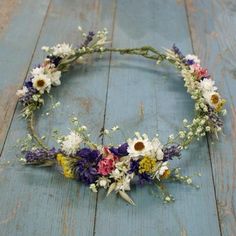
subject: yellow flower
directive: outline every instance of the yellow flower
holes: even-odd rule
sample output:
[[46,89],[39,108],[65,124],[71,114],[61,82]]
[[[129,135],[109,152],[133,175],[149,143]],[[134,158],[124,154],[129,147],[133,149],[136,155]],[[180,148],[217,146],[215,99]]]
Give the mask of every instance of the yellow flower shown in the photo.
[[226,101],[225,99],[221,99],[219,94],[217,93],[213,93],[210,98],[210,101],[212,105],[218,113],[219,112],[222,110],[222,109]]
[[166,179],[170,176],[171,172],[169,169],[167,170],[166,170],[162,176],[161,177],[161,178]]
[[216,106],[216,111],[219,112],[221,111],[223,107],[226,102],[226,101],[227,100],[224,99],[220,100],[220,101]]
[[139,163],[139,173],[145,173],[143,172],[152,173],[155,171],[156,161],[155,159],[147,156],[145,156]]
[[72,163],[69,157],[64,156],[64,155],[60,153],[58,155],[57,153],[57,158],[58,164],[62,167],[63,173],[63,175],[67,178],[74,178],[74,174],[72,169],[71,166]]

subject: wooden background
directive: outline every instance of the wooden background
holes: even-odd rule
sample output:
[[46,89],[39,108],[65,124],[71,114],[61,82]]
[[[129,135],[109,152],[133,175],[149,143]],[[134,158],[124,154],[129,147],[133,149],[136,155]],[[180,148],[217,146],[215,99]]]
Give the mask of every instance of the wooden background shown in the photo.
[[[99,236],[136,235],[154,236],[158,235],[203,236],[236,236],[235,212],[236,208],[235,176],[236,172],[236,12],[236,0],[67,0],[0,0],[0,152],[1,156],[0,175],[0,236],[55,235],[95,235]],[[193,179],[202,187],[198,190],[182,185],[169,184],[170,190],[177,200],[174,204],[165,205],[145,187],[134,190],[131,194],[136,203],[136,207],[132,207],[113,195],[106,199],[103,190],[96,195],[85,186],[64,178],[55,170],[34,168],[21,166],[15,157],[20,152],[15,146],[16,140],[26,133],[26,123],[18,117],[20,111],[15,93],[22,85],[31,67],[41,61],[44,56],[40,49],[44,45],[52,45],[64,41],[79,45],[81,38],[77,30],[78,24],[89,30],[97,30],[106,26],[110,33],[111,46],[116,47],[132,47],[150,44],[158,48],[169,48],[175,42],[185,54],[195,52],[213,76],[222,94],[227,100],[228,115],[225,119],[224,134],[218,143],[210,137],[192,145],[190,150],[183,153],[183,159],[173,164],[180,166],[185,174],[201,172],[202,177]],[[48,117],[38,117],[38,129],[41,135],[51,136],[53,126],[64,132],[68,132],[68,115],[76,114],[90,129],[95,141],[102,142],[97,137],[100,129],[104,126],[109,128],[118,123],[122,127],[126,135],[131,135],[135,130],[146,131],[150,136],[158,132],[163,143],[169,134],[176,132],[183,118],[191,119],[193,115],[193,103],[185,90],[181,79],[170,66],[159,67],[141,58],[122,57],[108,54],[101,60],[93,58],[90,65],[76,68],[63,76],[63,86],[52,91],[56,101],[61,101],[61,107]],[[112,141],[118,143],[124,139],[118,134]],[[111,141],[104,139],[105,144]]]

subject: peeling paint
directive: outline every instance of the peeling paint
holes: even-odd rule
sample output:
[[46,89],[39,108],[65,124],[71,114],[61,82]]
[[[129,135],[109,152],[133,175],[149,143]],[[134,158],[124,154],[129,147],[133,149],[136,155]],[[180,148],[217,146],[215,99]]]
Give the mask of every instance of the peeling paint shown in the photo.
[[18,0],[3,0],[1,1],[0,2],[0,10],[1,8],[0,15],[0,34],[5,30],[9,23],[11,19],[11,17],[19,4],[22,3]]
[[79,98],[79,102],[82,108],[88,113],[90,112],[92,106],[92,102],[90,98]]
[[180,235],[183,236],[187,236],[187,232],[185,228],[183,227],[182,226],[181,233]]
[[140,109],[139,107],[140,111],[139,109],[139,115],[141,120],[144,120],[144,105],[142,101],[140,104]]
[[16,217],[17,211],[19,207],[20,209],[21,203],[19,202],[17,202],[16,206],[9,212],[5,219],[1,220],[0,223],[1,224],[6,224],[10,221]]

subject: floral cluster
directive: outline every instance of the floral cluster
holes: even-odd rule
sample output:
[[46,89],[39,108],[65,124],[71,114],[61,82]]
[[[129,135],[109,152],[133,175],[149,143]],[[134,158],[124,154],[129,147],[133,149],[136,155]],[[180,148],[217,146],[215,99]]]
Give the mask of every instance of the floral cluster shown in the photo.
[[180,130],[176,136],[172,135],[171,139],[175,140],[178,139],[178,143],[180,143],[183,148],[187,148],[194,138],[198,140],[207,133],[214,133],[217,135],[218,132],[222,131],[223,121],[220,115],[226,115],[226,110],[222,108],[227,100],[223,99],[218,90],[213,79],[209,74],[207,70],[200,65],[200,61],[198,57],[194,55],[189,54],[184,56],[179,49],[174,44],[172,50],[167,50],[166,59],[176,66],[176,67],[181,73],[181,75],[184,81],[184,85],[187,89],[187,91],[195,101],[195,116],[191,123],[186,119],[183,120],[184,129]]
[[[174,178],[174,173],[172,174],[169,166],[169,162],[174,156],[179,157],[182,149],[177,145],[163,146],[156,136],[151,141],[146,134],[141,135],[139,132],[135,132],[135,137],[122,144],[117,147],[111,146],[106,146],[93,148],[87,147],[86,143],[81,132],[72,131],[71,133],[58,139],[58,143],[60,143],[60,147],[57,151],[55,148],[48,150],[38,148],[25,152],[25,156],[24,159],[26,164],[36,164],[34,163],[49,165],[55,164],[58,165],[61,172],[65,177],[75,179],[89,185],[91,190],[96,193],[99,188],[107,189],[107,194],[109,194],[113,191],[117,193],[129,203],[135,204],[126,192],[131,190],[131,183],[142,185],[146,183],[151,184],[157,184],[170,177]],[[171,199],[169,195],[165,195],[166,200]]]
[[[56,165],[62,174],[67,178],[75,179],[88,185],[93,192],[97,192],[99,188],[107,189],[107,196],[112,192],[118,193],[122,198],[131,204],[135,204],[127,193],[131,190],[133,185],[140,185],[147,184],[156,185],[166,203],[174,199],[163,187],[163,183],[169,181],[175,181],[194,186],[191,177],[181,175],[179,168],[171,169],[169,163],[175,157],[180,158],[182,150],[187,148],[194,139],[198,140],[208,133],[217,133],[222,130],[223,122],[221,115],[225,115],[226,111],[223,107],[225,103],[216,86],[214,81],[206,69],[201,66],[200,61],[195,55],[184,56],[175,45],[163,55],[150,45],[138,48],[106,48],[108,31],[104,29],[95,33],[91,31],[86,33],[79,27],[84,41],[77,47],[64,43],[51,47],[41,47],[48,54],[42,63],[34,67],[24,83],[23,88],[17,91],[17,95],[24,108],[22,114],[29,123],[30,133],[22,144],[23,160],[25,164],[36,164],[44,166]],[[188,92],[195,101],[195,116],[191,123],[187,119],[183,119],[183,126],[176,135],[171,134],[166,144],[162,145],[157,136],[151,139],[147,135],[136,132],[134,138],[129,138],[123,143],[118,146],[110,145],[101,146],[92,142],[89,137],[86,126],[80,125],[77,118],[73,118],[72,123],[76,126],[68,135],[55,137],[60,147],[56,148],[47,147],[35,131],[33,125],[34,112],[44,104],[44,95],[50,92],[52,87],[61,85],[61,74],[68,71],[73,64],[83,62],[91,53],[118,52],[122,54],[139,55],[159,62],[166,60],[175,66],[180,72]],[[109,130],[105,129],[101,131],[101,135],[109,135]],[[111,132],[119,131],[119,126],[111,128]]]
[[[84,41],[81,45],[77,47],[73,47],[72,45],[65,43],[58,44],[52,47],[44,46],[41,48],[48,54],[42,63],[34,67],[30,73],[30,75],[24,83],[23,88],[18,90],[16,94],[19,98],[19,100],[25,108],[22,114],[26,117],[30,116],[32,112],[43,105],[44,101],[42,94],[46,93],[50,93],[51,87],[61,85],[61,74],[69,69],[72,62],[76,61],[80,61],[84,58],[81,56],[89,51],[94,50],[103,51],[103,47],[107,42],[107,29],[99,31],[96,33],[92,32],[92,31],[87,34],[82,32],[82,36],[84,37]],[[80,26],[78,30],[82,31]]]

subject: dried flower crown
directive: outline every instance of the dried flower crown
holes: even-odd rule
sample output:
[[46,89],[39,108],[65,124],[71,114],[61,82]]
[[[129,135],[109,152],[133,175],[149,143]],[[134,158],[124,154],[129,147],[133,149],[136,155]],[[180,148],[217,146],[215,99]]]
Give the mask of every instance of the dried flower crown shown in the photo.
[[[24,83],[23,89],[16,91],[20,102],[23,106],[22,115],[27,120],[30,133],[21,143],[23,157],[21,158],[25,164],[35,164],[45,166],[57,165],[63,176],[81,181],[89,185],[91,190],[95,192],[100,188],[107,189],[107,196],[113,191],[130,203],[135,204],[126,192],[131,190],[131,183],[149,183],[156,186],[165,202],[169,202],[175,199],[161,185],[166,181],[173,181],[185,183],[193,186],[191,177],[182,175],[179,168],[170,169],[169,162],[174,157],[180,157],[182,150],[187,148],[191,142],[209,133],[216,134],[222,130],[223,122],[221,116],[226,114],[226,110],[222,109],[225,101],[219,93],[212,78],[206,69],[202,68],[199,59],[194,55],[184,56],[176,46],[162,54],[154,48],[149,46],[134,48],[111,48],[105,47],[107,40],[107,30],[85,33],[79,28],[84,38],[84,42],[77,48],[65,43],[50,47],[41,48],[48,53],[43,63],[33,69],[29,77]],[[135,133],[135,137],[129,139],[119,146],[101,146],[92,142],[87,132],[87,127],[81,125],[75,116],[72,120],[75,129],[65,136],[58,136],[57,140],[60,145],[59,149],[47,147],[35,131],[34,126],[34,112],[44,105],[44,94],[50,92],[52,87],[60,85],[61,74],[69,70],[72,64],[82,60],[86,56],[97,53],[102,54],[106,52],[117,52],[121,54],[138,55],[153,60],[159,64],[164,60],[174,65],[181,74],[188,92],[195,101],[195,116],[191,123],[183,119],[183,128],[175,135],[170,135],[166,144],[162,145],[157,136],[151,139],[145,134]],[[102,130],[103,135],[119,130],[118,125],[109,130]]]

